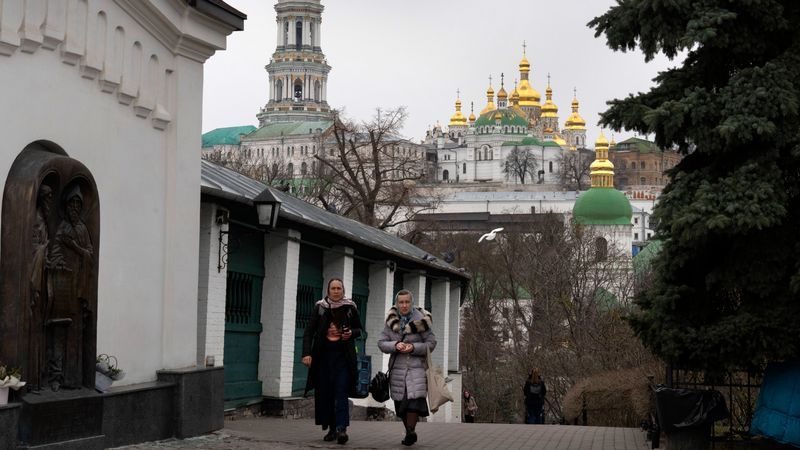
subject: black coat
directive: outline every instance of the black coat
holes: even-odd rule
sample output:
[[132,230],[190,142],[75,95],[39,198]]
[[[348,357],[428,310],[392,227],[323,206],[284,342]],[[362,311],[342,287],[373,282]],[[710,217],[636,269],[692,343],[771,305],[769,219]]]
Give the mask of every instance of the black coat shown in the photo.
[[303,349],[302,356],[312,356],[312,363],[308,371],[308,376],[304,395],[314,388],[314,384],[316,377],[316,369],[321,358],[321,348],[320,344],[326,337],[328,328],[333,319],[332,311],[336,311],[337,317],[342,317],[346,325],[352,330],[352,337],[346,343],[347,347],[345,354],[351,382],[350,392],[352,393],[355,389],[357,378],[357,368],[355,342],[362,334],[362,325],[357,308],[351,305],[342,306],[334,310],[316,304],[310,322],[305,329],[303,339]]
[[[524,386],[525,404],[528,409],[532,411],[538,411],[543,408],[546,391],[544,380],[540,380],[540,383],[533,383],[529,377]],[[534,388],[538,387],[539,394],[532,393],[531,390],[532,386],[534,390],[538,390]]]

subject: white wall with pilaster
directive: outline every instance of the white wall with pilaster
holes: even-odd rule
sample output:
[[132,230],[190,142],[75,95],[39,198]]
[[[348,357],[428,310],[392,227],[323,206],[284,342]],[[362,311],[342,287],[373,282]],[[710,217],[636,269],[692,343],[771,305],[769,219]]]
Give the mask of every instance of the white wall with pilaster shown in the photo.
[[[225,316],[227,275],[227,270],[218,270],[219,244],[220,231],[228,231],[228,225],[219,225],[216,220],[217,212],[221,209],[217,204],[202,202],[200,210],[199,258],[198,283],[198,299],[197,314],[198,318],[197,337],[197,365],[211,365],[208,357],[214,358],[214,366],[222,365],[224,360]],[[227,245],[228,234],[222,234],[223,245]]]
[[296,300],[299,271],[300,234],[297,230],[278,229],[268,234],[265,239],[265,273],[269,277],[265,279],[263,288],[261,321],[264,329],[260,336],[258,378],[262,381],[263,395],[274,397],[289,397],[292,393],[293,369],[295,342]]
[[4,186],[12,162],[26,146],[41,139],[53,142],[91,171],[97,184],[100,206],[100,242],[94,243],[99,257],[97,328],[97,352],[116,355],[127,375],[120,385],[156,380],[156,370],[195,366],[198,358],[198,283],[200,199],[199,195],[203,62],[224,45],[231,28],[202,14],[185,2],[166,0],[67,0],[4,0],[0,2],[0,77],[5,107],[0,108],[0,130],[5,148],[0,154],[0,186]]

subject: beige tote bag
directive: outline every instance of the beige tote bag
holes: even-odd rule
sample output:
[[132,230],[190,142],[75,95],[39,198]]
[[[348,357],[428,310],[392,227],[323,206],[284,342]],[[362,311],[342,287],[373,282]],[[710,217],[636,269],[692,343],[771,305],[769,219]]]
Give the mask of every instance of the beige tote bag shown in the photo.
[[427,366],[426,370],[428,403],[431,412],[436,413],[440,407],[450,401],[454,401],[453,397],[446,385],[445,379],[440,368],[433,365],[430,353],[430,349],[428,347],[426,359]]

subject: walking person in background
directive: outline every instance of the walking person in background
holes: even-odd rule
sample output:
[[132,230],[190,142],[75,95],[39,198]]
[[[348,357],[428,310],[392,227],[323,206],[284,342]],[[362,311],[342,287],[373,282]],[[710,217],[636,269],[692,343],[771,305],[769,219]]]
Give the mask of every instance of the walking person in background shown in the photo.
[[427,394],[426,361],[427,352],[436,349],[436,338],[432,330],[432,316],[426,309],[413,307],[413,297],[410,291],[402,290],[396,294],[395,304],[387,313],[386,324],[378,342],[379,349],[384,353],[391,354],[389,366],[393,368],[389,375],[391,397],[394,401],[396,414],[402,418],[406,433],[401,443],[407,446],[413,445],[417,440],[415,429],[419,417],[427,417],[429,412],[426,400]]
[[469,390],[464,389],[463,399],[464,417],[466,423],[474,423],[476,414],[478,409],[476,401],[474,397]]
[[337,277],[328,281],[327,294],[323,299],[316,302],[309,325],[305,329],[303,340],[303,352],[302,363],[309,368],[305,394],[313,388],[315,392],[315,423],[329,432],[323,438],[326,442],[335,440],[340,444],[344,444],[348,441],[347,428],[349,424],[349,404],[348,395],[355,387],[357,370],[354,340],[361,335],[362,327],[356,304],[345,296],[343,281]]
[[546,392],[546,387],[543,379],[542,379],[538,368],[533,368],[523,388],[525,398],[526,416],[526,424],[540,424],[544,423],[543,418],[543,409]]

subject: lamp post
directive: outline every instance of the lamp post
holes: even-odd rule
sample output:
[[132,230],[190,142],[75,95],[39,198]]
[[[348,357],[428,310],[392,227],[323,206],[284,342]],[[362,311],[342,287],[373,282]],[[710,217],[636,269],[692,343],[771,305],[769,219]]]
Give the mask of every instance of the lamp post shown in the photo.
[[274,195],[269,187],[267,188],[254,198],[253,202],[257,210],[259,224],[264,228],[272,229],[276,228],[278,218],[281,205],[281,201]]

